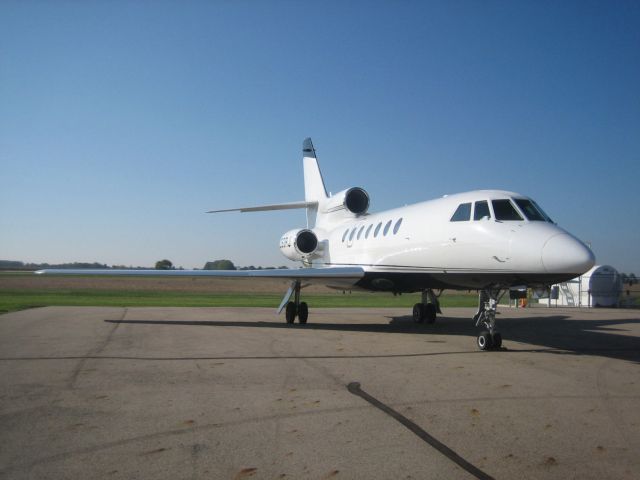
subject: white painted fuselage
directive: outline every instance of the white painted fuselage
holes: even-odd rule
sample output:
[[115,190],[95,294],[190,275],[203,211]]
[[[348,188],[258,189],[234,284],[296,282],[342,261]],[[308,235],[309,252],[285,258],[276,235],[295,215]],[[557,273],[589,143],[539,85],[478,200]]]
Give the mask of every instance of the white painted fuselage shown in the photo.
[[[365,279],[358,284],[361,288],[402,292],[422,290],[426,288],[484,288],[488,286],[546,285],[559,280],[572,278],[591,267],[595,260],[592,251],[579,240],[546,218],[529,220],[526,212],[519,207],[515,200],[531,200],[519,193],[496,190],[478,190],[449,196],[372,214],[354,215],[347,211],[342,215],[318,216],[318,222],[313,229],[322,247],[307,259],[315,267],[362,267],[366,273]],[[493,207],[493,200],[509,201],[520,219],[500,220]],[[459,205],[470,204],[468,220],[451,221]],[[478,202],[485,202],[489,209],[488,215],[475,215]]]

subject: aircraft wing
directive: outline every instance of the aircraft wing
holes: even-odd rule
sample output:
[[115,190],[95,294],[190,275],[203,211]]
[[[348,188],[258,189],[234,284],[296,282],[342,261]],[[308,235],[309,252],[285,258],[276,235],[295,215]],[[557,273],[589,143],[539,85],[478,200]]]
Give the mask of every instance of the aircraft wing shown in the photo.
[[35,274],[46,275],[88,275],[111,276],[156,276],[185,277],[222,277],[245,278],[274,278],[311,281],[316,280],[351,280],[355,282],[364,276],[364,269],[360,267],[329,267],[327,268],[274,269],[252,270],[166,270],[144,269],[47,269],[36,271]]
[[290,280],[291,284],[277,310],[278,314],[282,311],[293,294],[295,285],[303,281],[310,283],[321,283],[336,288],[348,289],[364,276],[364,269],[360,267],[330,267],[326,268],[275,269],[253,270],[172,270],[138,269],[45,269],[34,272],[40,275],[83,275],[106,276],[158,276],[181,277],[213,277],[226,278],[279,279]]
[[318,203],[317,201],[302,201],[298,202],[295,202],[276,204],[247,207],[216,210],[207,211],[206,213],[216,213],[238,211],[243,213],[248,212],[267,211],[276,210],[297,209],[313,207],[317,207]]

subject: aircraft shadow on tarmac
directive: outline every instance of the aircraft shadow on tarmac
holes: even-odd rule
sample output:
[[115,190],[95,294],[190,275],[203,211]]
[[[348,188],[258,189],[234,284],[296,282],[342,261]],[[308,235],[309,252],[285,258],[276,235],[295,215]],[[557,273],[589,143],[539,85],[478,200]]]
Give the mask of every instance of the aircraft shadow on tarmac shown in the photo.
[[[540,352],[564,355],[595,355],[640,363],[640,337],[636,337],[619,330],[628,324],[640,324],[640,318],[632,319],[582,320],[563,315],[534,317],[499,319],[498,326],[504,340],[505,350],[512,352]],[[378,333],[383,334],[402,333],[433,336],[435,341],[441,335],[453,335],[466,336],[474,342],[479,330],[469,318],[439,317],[434,325],[416,324],[411,316],[388,317],[389,323],[329,323],[287,324],[280,321],[207,321],[153,320],[104,320],[110,323],[127,324],[226,327],[292,329]],[[540,346],[540,348],[520,348],[512,342],[518,342]]]

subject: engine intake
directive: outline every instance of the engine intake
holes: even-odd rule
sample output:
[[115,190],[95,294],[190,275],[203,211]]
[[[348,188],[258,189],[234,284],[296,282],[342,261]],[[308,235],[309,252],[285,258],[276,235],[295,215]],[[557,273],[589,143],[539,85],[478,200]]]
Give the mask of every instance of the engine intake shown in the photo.
[[346,208],[353,213],[357,215],[361,215],[367,212],[370,202],[368,193],[363,189],[359,187],[353,187],[346,192],[344,204]]
[[325,210],[326,213],[336,212],[342,210],[346,210],[357,216],[358,215],[363,215],[368,211],[370,200],[368,193],[362,187],[352,187],[336,194],[329,199],[326,205]]
[[306,229],[290,230],[282,236],[280,242],[280,249],[282,254],[289,259],[296,261],[301,261],[316,257],[321,254],[322,248],[317,236],[312,230]]
[[310,254],[314,252],[317,248],[318,244],[318,239],[316,235],[310,230],[300,230],[297,234],[295,240],[295,246],[298,251],[303,254]]

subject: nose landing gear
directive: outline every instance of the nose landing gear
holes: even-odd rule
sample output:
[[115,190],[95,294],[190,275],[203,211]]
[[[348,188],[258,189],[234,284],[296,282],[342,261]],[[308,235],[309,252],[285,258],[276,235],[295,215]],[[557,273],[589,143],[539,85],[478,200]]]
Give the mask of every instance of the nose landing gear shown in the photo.
[[496,314],[497,304],[506,290],[496,289],[482,289],[479,294],[479,303],[478,312],[473,317],[476,327],[482,325],[484,328],[477,337],[477,344],[480,350],[497,350],[501,348],[502,344],[502,338],[500,333],[496,331]]

